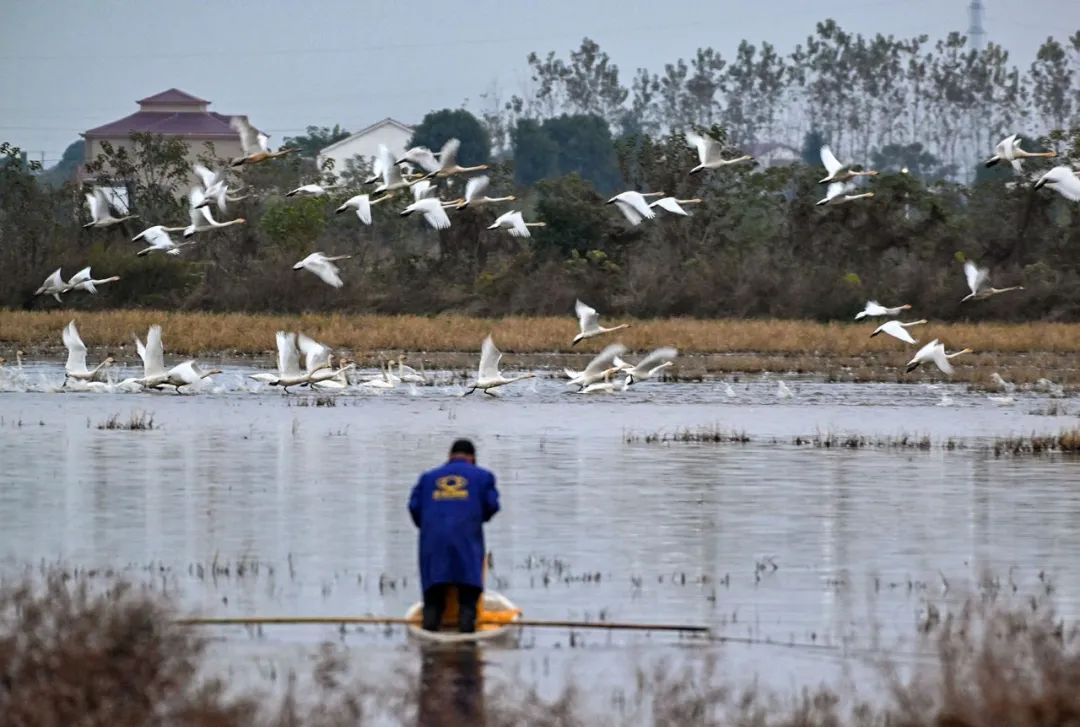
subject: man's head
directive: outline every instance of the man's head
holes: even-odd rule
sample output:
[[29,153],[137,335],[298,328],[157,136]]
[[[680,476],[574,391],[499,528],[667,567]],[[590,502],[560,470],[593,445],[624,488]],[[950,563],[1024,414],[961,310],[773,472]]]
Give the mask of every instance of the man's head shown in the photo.
[[457,439],[452,445],[450,451],[450,459],[462,459],[474,464],[476,460],[476,451],[472,442],[467,439]]

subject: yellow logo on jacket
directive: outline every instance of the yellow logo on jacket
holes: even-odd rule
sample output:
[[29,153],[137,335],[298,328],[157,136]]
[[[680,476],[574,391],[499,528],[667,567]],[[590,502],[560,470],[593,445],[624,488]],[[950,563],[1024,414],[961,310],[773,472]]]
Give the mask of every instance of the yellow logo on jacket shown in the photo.
[[467,488],[468,482],[466,478],[456,475],[448,475],[438,478],[435,482],[436,488],[433,493],[433,499],[438,500],[453,500],[468,499],[469,495]]

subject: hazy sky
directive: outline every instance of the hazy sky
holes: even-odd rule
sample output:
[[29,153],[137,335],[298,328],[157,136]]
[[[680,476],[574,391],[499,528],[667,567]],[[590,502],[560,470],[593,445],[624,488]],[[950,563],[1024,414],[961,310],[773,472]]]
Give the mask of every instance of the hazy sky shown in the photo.
[[[186,3],[151,0],[0,0],[4,18],[0,28],[0,136],[52,164],[80,132],[136,111],[135,100],[174,86],[212,101],[212,109],[222,113],[246,113],[277,142],[309,125],[342,125],[353,131],[389,115],[411,124],[432,108],[481,105],[480,95],[496,89],[505,99],[527,87],[527,53],[555,50],[564,55],[585,36],[595,39],[619,66],[626,80],[638,66],[660,71],[663,65],[709,45],[729,58],[740,40],[767,40],[785,53],[812,33],[816,21],[833,17],[848,31],[906,37],[926,32],[933,39],[967,27],[967,0],[782,0],[670,2],[627,0],[479,0],[386,2],[263,0]],[[1026,68],[1039,44],[1052,34],[1062,40],[1080,28],[1080,0],[1029,0],[1023,3],[985,0],[988,37],[1009,49],[1012,61]]]

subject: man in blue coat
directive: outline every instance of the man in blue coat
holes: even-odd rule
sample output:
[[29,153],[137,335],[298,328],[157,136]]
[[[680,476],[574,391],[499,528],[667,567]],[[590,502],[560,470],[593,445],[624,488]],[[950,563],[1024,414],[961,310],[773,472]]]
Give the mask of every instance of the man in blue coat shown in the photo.
[[424,603],[423,614],[423,629],[439,631],[446,605],[447,592],[450,587],[456,587],[459,606],[459,627],[461,632],[475,632],[477,602],[483,590],[483,564],[485,549],[482,525],[499,510],[499,498],[493,473],[477,466],[474,446],[470,440],[460,439],[453,443],[447,464],[422,474],[411,493],[409,509],[413,522],[419,529],[419,561]]

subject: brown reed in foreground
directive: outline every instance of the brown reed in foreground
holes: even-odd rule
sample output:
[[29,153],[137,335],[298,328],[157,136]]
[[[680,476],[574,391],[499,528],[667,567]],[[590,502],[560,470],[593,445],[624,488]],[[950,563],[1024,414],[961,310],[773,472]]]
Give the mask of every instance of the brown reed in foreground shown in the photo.
[[[87,311],[61,310],[36,311],[0,310],[0,342],[25,349],[37,346],[60,347],[60,330],[73,318],[89,347],[131,345],[133,334],[142,337],[153,322],[163,325],[165,348],[173,353],[196,354],[214,352],[251,354],[272,351],[275,330],[300,330],[331,346],[362,352],[388,350],[425,351],[475,351],[489,332],[503,351],[521,353],[595,351],[616,338],[603,337],[570,347],[578,326],[575,317],[536,317],[480,318],[457,315],[416,316],[307,314],[303,315],[228,314],[142,310]],[[755,319],[698,320],[694,319],[632,320],[610,317],[605,323],[631,322],[633,327],[620,332],[618,338],[634,351],[672,344],[685,353],[760,353],[793,354],[818,357],[875,354],[903,357],[910,349],[886,336],[870,338],[874,323],[820,323],[811,321]],[[940,338],[950,349],[968,347],[978,352],[1015,353],[1080,353],[1080,324],[1039,322],[1022,324],[1002,323],[932,323],[920,331],[921,339]]]
[[732,684],[720,666],[721,652],[710,653],[701,665],[672,669],[666,664],[639,670],[635,683],[602,713],[582,702],[580,690],[570,687],[552,701],[513,680],[485,684],[481,674],[482,659],[475,650],[431,650],[416,652],[420,679],[405,670],[370,686],[350,678],[349,652],[324,644],[311,676],[312,690],[299,694],[294,674],[282,698],[254,691],[238,695],[208,672],[207,645],[192,629],[176,624],[174,613],[158,594],[120,582],[95,582],[64,572],[51,572],[42,583],[28,580],[0,588],[0,721],[15,725],[253,725],[353,725],[373,722],[406,724],[571,725],[663,724],[668,725],[992,725],[1011,726],[1077,724],[1080,711],[1080,639],[1036,599],[1017,607],[999,603],[995,591],[971,598],[956,611],[940,614],[932,604],[915,640],[936,658],[900,669],[886,658],[879,666],[887,688],[869,687],[869,695],[835,690],[825,685],[790,696],[766,692],[747,683]]

